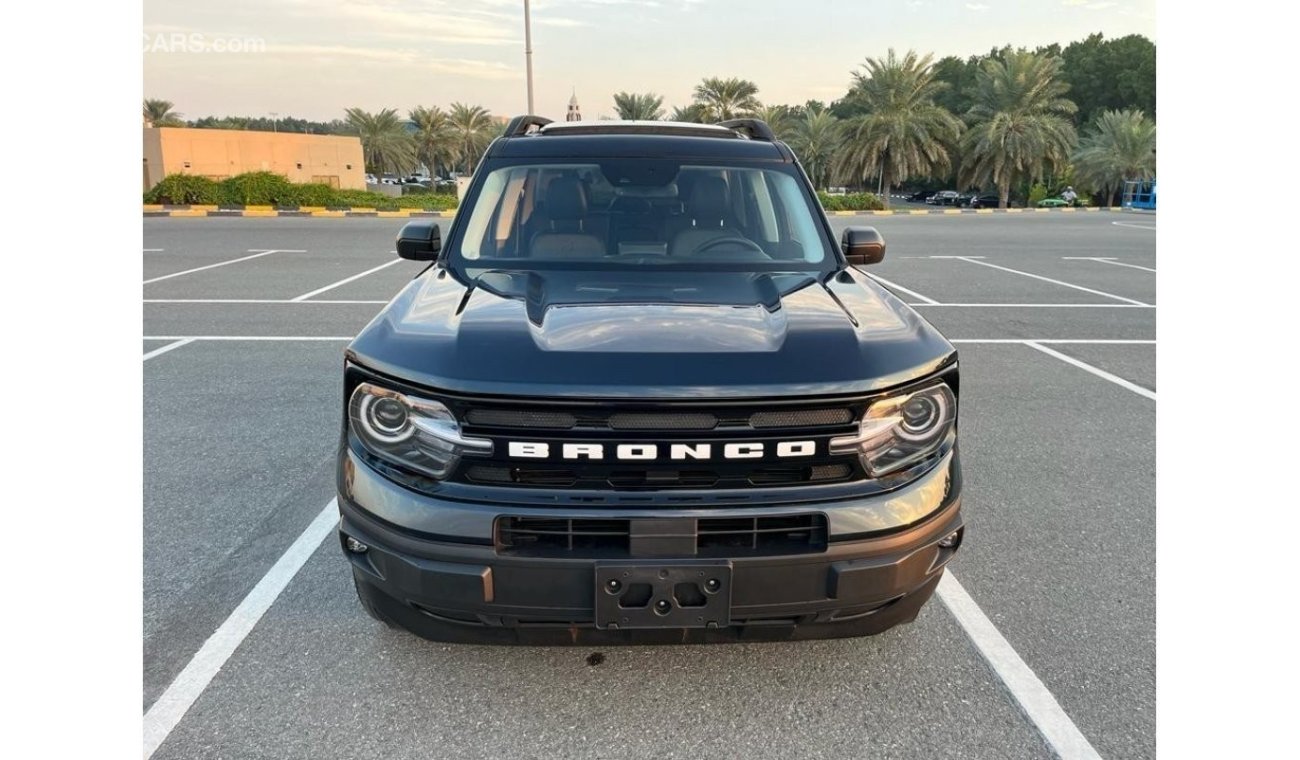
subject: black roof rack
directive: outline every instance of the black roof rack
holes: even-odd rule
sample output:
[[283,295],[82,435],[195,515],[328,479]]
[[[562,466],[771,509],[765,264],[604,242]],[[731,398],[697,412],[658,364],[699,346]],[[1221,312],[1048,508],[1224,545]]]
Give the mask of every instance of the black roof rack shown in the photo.
[[739,132],[748,138],[775,142],[777,138],[767,123],[758,119],[742,118],[718,122],[720,126]]
[[507,137],[514,137],[528,134],[532,131],[540,130],[545,125],[552,123],[551,119],[535,115],[521,115],[513,118],[509,121],[504,131],[503,135]]
[[555,135],[588,135],[611,134],[640,135],[670,135],[732,138],[741,137],[738,133],[716,125],[659,121],[642,121],[598,120],[599,121],[558,123],[547,126],[541,133]]
[[771,142],[776,142],[777,138],[770,127],[762,120],[750,118],[732,119],[713,124],[647,121],[629,121],[607,120],[588,122],[557,123],[544,117],[533,115],[522,115],[511,118],[502,135],[507,138],[545,133],[573,135],[588,134],[649,134],[695,136],[734,137]]

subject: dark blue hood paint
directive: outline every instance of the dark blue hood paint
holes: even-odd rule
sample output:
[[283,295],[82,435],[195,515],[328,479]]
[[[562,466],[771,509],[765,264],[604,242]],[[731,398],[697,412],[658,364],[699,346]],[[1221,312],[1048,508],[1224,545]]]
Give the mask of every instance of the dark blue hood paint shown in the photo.
[[436,266],[409,284],[350,344],[348,358],[381,373],[434,390],[484,395],[661,399],[835,395],[876,391],[916,380],[955,360],[955,349],[915,312],[862,273],[851,268],[835,273],[711,273],[656,286],[652,278],[641,278],[634,284],[571,272],[487,272],[467,286],[445,269]]

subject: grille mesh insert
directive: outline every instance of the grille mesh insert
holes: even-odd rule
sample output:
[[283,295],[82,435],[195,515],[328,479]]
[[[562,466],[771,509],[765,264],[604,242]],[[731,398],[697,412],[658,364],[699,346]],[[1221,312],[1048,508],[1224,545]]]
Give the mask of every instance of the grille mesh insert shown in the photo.
[[469,411],[466,420],[473,425],[500,427],[562,429],[572,429],[577,422],[575,415],[565,412],[555,412],[535,410],[502,410],[483,408],[476,408]]
[[715,415],[708,413],[645,413],[624,412],[611,415],[608,419],[609,427],[616,430],[710,430],[717,426],[718,420]]
[[758,412],[750,416],[750,423],[753,428],[809,427],[846,424],[852,420],[852,412],[846,408],[831,408],[825,409]]

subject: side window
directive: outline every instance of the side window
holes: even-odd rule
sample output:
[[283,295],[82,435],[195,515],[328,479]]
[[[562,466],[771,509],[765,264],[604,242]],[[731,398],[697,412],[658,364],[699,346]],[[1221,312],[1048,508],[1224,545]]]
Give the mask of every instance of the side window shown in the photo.
[[461,254],[466,259],[475,260],[485,255],[491,256],[493,252],[489,247],[490,237],[487,232],[497,215],[510,172],[498,170],[490,173],[485,180],[462,239]]
[[765,172],[766,184],[772,199],[780,235],[781,258],[800,259],[812,263],[822,262],[826,257],[827,253],[810,214],[800,212],[806,205],[799,184],[790,176],[774,172]]
[[778,243],[782,236],[777,223],[777,211],[773,203],[773,198],[766,180],[766,172],[747,172],[746,183],[756,213],[757,221],[754,231],[763,241],[770,243]]

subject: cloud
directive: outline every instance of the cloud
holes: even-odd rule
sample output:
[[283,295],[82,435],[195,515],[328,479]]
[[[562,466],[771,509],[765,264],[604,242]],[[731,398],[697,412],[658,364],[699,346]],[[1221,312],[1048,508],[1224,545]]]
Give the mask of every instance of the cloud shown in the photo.
[[1119,3],[1106,0],[1062,0],[1062,5],[1069,7],[1075,7],[1090,10],[1101,10],[1116,7]]
[[990,6],[982,3],[968,3],[964,5],[966,9],[975,12],[983,12],[989,10]]

